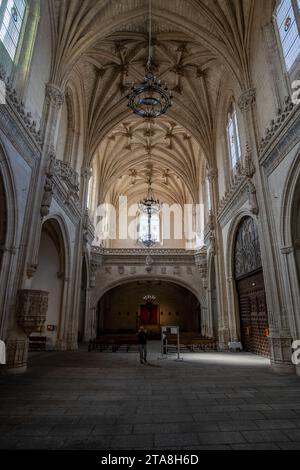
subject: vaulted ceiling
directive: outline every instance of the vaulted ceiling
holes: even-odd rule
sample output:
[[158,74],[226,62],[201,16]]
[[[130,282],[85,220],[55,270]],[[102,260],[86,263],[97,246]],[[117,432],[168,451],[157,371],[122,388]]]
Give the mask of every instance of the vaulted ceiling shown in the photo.
[[147,182],[150,177],[156,195],[163,201],[170,204],[177,203],[182,205],[186,203],[198,202],[200,181],[204,172],[204,164],[203,153],[199,145],[192,135],[187,132],[184,128],[166,117],[154,120],[144,120],[140,118],[131,117],[114,127],[110,133],[104,138],[99,146],[95,156],[97,172],[99,179],[99,201],[108,201],[116,205],[120,196],[125,194],[132,203],[137,202],[142,194],[146,192]]
[[[71,81],[77,85],[81,99],[81,111],[84,122],[84,144],[86,158],[90,161],[97,157],[101,187],[101,199],[109,194],[111,200],[124,191],[133,197],[138,197],[142,188],[146,188],[144,175],[149,164],[147,146],[153,146],[152,163],[155,184],[163,197],[171,201],[197,200],[201,170],[206,165],[212,168],[215,164],[216,122],[223,88],[229,77],[242,92],[250,86],[249,72],[250,40],[254,12],[261,1],[250,0],[152,0],[153,34],[153,61],[155,74],[167,83],[173,94],[173,105],[165,118],[159,118],[151,128],[152,137],[146,134],[149,125],[140,118],[133,116],[127,106],[127,94],[133,81],[137,83],[143,79],[148,52],[148,0],[50,0],[52,33],[55,50],[52,65],[52,81],[63,88]],[[168,172],[167,184],[161,184]],[[265,4],[271,4],[273,0],[264,0]]]

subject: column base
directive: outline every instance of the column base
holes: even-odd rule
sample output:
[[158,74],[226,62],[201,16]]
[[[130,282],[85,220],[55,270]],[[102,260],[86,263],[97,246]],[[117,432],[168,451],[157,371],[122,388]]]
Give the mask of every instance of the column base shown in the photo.
[[78,350],[78,341],[77,334],[73,333],[69,333],[67,336],[67,350],[74,351],[74,350]]
[[218,345],[220,350],[228,350],[229,334],[229,329],[225,327],[221,327],[223,328],[219,328],[219,335],[218,333],[219,338]]
[[15,337],[9,337],[6,341],[6,364],[1,367],[1,373],[8,374],[6,373],[12,374],[21,373],[27,370],[28,353],[28,349],[29,341],[27,336],[21,333],[16,332]]
[[291,346],[292,342],[292,338],[288,337],[277,337],[269,336],[270,353],[271,367],[274,372],[281,374],[295,374],[295,367],[292,362],[292,351]]
[[57,339],[55,345],[54,350],[57,351],[66,351],[67,349],[66,343],[65,339]]

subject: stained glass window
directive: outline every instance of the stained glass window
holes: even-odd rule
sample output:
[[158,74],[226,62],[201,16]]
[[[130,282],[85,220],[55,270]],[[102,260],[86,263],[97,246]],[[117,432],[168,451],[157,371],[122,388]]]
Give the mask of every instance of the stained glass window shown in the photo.
[[298,57],[300,53],[300,41],[299,28],[297,22],[296,15],[299,16],[300,0],[297,0],[297,3],[292,0],[281,0],[277,8],[276,13],[276,19],[285,62],[286,68],[288,72]]
[[23,21],[25,16],[26,4],[25,0],[0,0],[0,40],[3,44],[9,55],[12,60],[14,60],[20,36]]

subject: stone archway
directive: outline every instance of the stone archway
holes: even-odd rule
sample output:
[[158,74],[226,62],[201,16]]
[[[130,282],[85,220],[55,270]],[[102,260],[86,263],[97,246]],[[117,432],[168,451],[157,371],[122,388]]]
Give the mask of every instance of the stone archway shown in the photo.
[[1,269],[3,254],[3,249],[5,245],[6,239],[7,214],[7,207],[5,193],[4,186],[1,174],[0,175],[0,271]]
[[[48,300],[48,307],[45,325],[39,334],[46,338],[46,349],[56,349],[63,333],[63,298],[66,275],[66,256],[62,232],[59,224],[56,219],[48,219],[43,225],[42,229],[38,259],[38,263],[37,270],[33,279],[32,285],[32,289],[37,290],[46,291],[49,293]],[[38,333],[36,332],[32,335],[36,336]]]
[[300,192],[299,185],[300,181],[298,180],[297,190],[295,196],[294,194],[294,199],[292,213],[292,241],[294,249],[295,258],[297,269],[299,288],[300,286]]
[[[120,333],[131,332],[135,332],[138,327],[141,323],[149,330],[159,333],[161,325],[179,325],[182,331],[201,332],[201,326],[199,325],[200,311],[200,305],[198,300],[192,292],[181,286],[172,282],[157,280],[136,280],[115,287],[107,291],[101,298],[98,303],[97,312],[97,335],[104,332],[116,332]],[[148,323],[144,312],[145,302],[142,297],[148,294],[154,295],[153,305],[155,314]]]
[[245,350],[257,354],[269,357],[270,355],[268,339],[269,331],[265,290],[260,248],[257,227],[255,223],[251,217],[244,217],[238,227],[235,240],[234,261],[234,274],[238,299],[240,330],[241,340]]

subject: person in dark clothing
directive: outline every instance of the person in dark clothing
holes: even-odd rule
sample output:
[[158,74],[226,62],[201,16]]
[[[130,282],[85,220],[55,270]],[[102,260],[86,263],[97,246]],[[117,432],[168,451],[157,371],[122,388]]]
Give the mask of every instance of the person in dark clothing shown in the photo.
[[147,331],[143,328],[145,327],[141,326],[137,334],[138,338],[139,350],[140,356],[140,360],[141,364],[147,363]]

